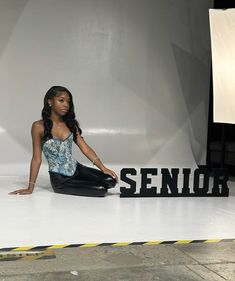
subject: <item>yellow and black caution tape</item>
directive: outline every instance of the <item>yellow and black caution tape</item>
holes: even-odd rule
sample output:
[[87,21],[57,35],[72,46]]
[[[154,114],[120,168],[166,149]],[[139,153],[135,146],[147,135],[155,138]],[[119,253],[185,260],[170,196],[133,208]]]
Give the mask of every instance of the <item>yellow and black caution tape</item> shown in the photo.
[[48,249],[44,251],[24,251],[20,250],[16,251],[15,250],[7,251],[0,251],[0,262],[3,261],[8,261],[25,260],[30,261],[34,260],[43,259],[49,259],[54,258],[56,257],[53,251],[54,250],[48,250]]
[[[73,244],[52,245],[40,246],[28,246],[18,247],[4,248],[0,248],[0,257],[6,253],[10,254],[23,252],[21,253],[26,255],[24,256],[30,255],[30,252],[33,254],[37,253],[37,255],[41,254],[45,256],[49,254],[49,256],[53,255],[51,251],[54,249],[63,249],[75,247],[80,248],[90,247],[105,246],[121,247],[125,246],[138,245],[157,245],[178,244],[182,244],[203,243],[209,243],[230,242],[235,242],[235,239],[208,239],[206,240],[185,240],[163,241],[155,241],[133,242],[126,242],[104,243],[95,243]],[[50,252],[45,252],[48,251]]]

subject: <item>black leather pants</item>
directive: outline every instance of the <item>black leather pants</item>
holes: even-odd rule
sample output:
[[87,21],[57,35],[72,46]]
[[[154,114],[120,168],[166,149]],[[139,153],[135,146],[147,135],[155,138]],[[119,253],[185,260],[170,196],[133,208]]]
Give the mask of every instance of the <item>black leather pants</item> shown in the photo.
[[79,163],[78,162],[76,170],[73,176],[66,176],[53,172],[49,171],[51,184],[54,192],[59,193],[65,194],[85,196],[98,197],[104,197],[107,192],[107,189],[115,187],[116,183],[115,179],[114,179],[109,175],[105,174],[100,170],[88,167]]

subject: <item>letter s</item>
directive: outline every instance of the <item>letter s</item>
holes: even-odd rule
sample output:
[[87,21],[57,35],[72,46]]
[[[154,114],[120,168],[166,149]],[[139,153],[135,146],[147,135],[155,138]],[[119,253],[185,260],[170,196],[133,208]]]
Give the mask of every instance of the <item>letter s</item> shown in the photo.
[[130,188],[129,188],[122,186],[120,187],[120,191],[122,195],[127,195],[129,196],[135,193],[136,191],[136,182],[133,180],[127,177],[127,174],[133,175],[137,175],[137,171],[133,168],[123,168],[121,171],[120,175],[120,179],[126,183],[130,185]]

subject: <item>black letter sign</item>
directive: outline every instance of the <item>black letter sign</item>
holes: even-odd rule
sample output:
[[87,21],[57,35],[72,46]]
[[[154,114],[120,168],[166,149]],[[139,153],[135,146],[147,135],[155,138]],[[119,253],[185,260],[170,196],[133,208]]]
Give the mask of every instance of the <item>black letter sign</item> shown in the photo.
[[[161,168],[162,180],[162,184],[158,191],[157,186],[151,186],[152,178],[158,174],[158,168],[141,168],[140,173],[141,177],[136,179],[139,185],[140,184],[140,193],[136,192],[136,181],[127,177],[128,174],[133,176],[137,176],[137,171],[133,168],[122,168],[120,178],[125,183],[129,184],[129,187],[120,186],[120,193],[121,191],[120,197],[222,197],[229,196],[229,188],[227,184],[229,178],[228,169],[214,169],[212,175],[208,168],[199,168],[194,171],[193,175],[193,179],[190,180],[191,169],[187,168],[182,168],[182,174],[183,186],[178,187],[178,178],[180,169],[176,168],[172,168],[171,171],[166,168]],[[190,188],[189,183],[192,182],[192,188]],[[210,176],[213,177],[210,182]],[[142,182],[139,183],[138,179]]]
[[122,187],[120,187],[120,192],[128,196],[130,196],[134,194],[136,190],[136,183],[135,181],[131,179],[126,176],[128,174],[132,175],[136,175],[137,173],[135,169],[133,168],[124,168],[121,170],[120,179],[130,185],[130,188]]
[[141,174],[141,180],[142,182],[140,190],[140,194],[143,196],[156,196],[156,187],[147,188],[147,184],[150,184],[151,182],[151,178],[148,178],[147,175],[149,174],[153,175],[157,175],[157,169],[149,168],[141,168],[140,172]]
[[[193,188],[195,195],[202,196],[207,194],[209,190],[209,170],[207,169],[199,168],[194,171],[194,181]],[[203,183],[202,187],[199,186],[200,180],[200,175],[203,175]]]
[[[161,194],[165,196],[166,196],[170,193],[168,193],[168,187],[167,187],[168,185],[172,195],[177,196],[178,194],[178,190],[177,185],[178,179],[179,169],[174,169],[176,168],[171,169],[171,174],[167,168],[163,168],[161,169],[162,177],[162,183]],[[172,176],[170,175],[172,174]]]
[[[221,194],[221,196],[229,196],[229,189],[227,183],[227,182],[229,178],[228,170],[226,169],[214,169],[214,180],[212,192],[213,195],[217,195]],[[221,191],[220,193],[219,185],[221,185]]]

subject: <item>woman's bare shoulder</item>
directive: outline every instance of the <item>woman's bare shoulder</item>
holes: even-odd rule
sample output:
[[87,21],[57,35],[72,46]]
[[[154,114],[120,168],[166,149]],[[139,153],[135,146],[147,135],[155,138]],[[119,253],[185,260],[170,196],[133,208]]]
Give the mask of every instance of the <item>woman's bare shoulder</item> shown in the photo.
[[35,131],[43,132],[44,130],[44,125],[43,120],[36,120],[38,121],[34,121],[32,124],[32,130],[37,130]]

